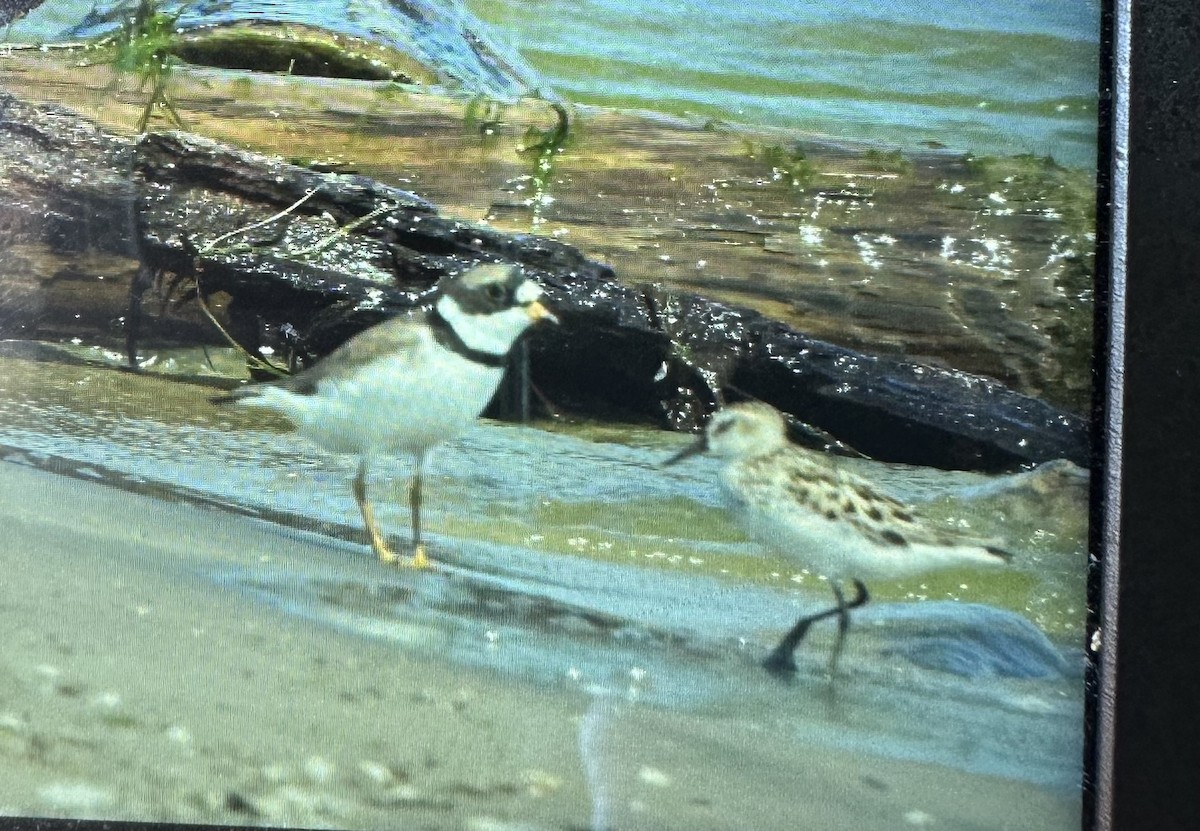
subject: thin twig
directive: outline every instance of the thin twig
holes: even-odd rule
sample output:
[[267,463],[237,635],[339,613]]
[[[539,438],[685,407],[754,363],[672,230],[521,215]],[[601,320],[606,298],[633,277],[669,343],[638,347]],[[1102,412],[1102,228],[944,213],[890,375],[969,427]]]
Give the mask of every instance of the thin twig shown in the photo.
[[204,245],[197,253],[206,254],[212,251],[217,244],[229,238],[263,226],[275,221],[291,213],[322,189],[322,185],[319,184],[313,188],[307,190],[303,196],[291,205],[279,212],[269,217],[244,227],[238,228],[217,237]]
[[[288,376],[288,372],[251,353],[230,334],[218,320],[208,306],[201,286],[199,272],[193,272],[192,276],[196,287],[196,299],[202,311],[231,345],[243,353],[252,366],[280,377]],[[234,236],[245,233],[268,224],[290,214],[316,194],[323,187],[319,184],[309,189],[297,200],[286,208],[267,218],[243,227],[235,229],[215,238],[196,251],[197,256],[211,253],[218,244]]]
[[331,245],[340,237],[346,236],[351,232],[381,215],[388,213],[399,208],[398,205],[385,205],[339,228],[334,232],[306,249],[289,252],[289,256],[296,258],[303,258],[320,251]]
[[197,286],[197,301],[202,311],[233,347],[242,352],[254,367],[272,374],[278,377],[286,377],[289,373],[275,366],[264,359],[252,354],[242,345],[236,341],[220,323],[209,308],[200,289],[198,274],[193,276]]

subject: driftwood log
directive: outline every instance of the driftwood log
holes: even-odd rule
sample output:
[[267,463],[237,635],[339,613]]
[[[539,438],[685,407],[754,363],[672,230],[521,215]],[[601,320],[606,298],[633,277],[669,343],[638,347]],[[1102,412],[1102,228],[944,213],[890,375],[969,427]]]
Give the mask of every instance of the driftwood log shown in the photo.
[[[143,340],[165,336],[162,322],[142,328],[142,305],[151,287],[209,310],[230,336],[252,354],[286,356],[292,366],[316,361],[358,330],[423,305],[439,279],[485,259],[518,262],[543,284],[562,325],[537,328],[527,342],[528,370],[535,389],[560,408],[602,416],[651,420],[673,429],[692,430],[723,400],[752,396],[781,407],[828,440],[882,460],[963,469],[996,470],[1060,458],[1089,463],[1087,421],[981,376],[853,351],[815,339],[752,311],[651,285],[626,286],[610,268],[551,238],[507,233],[441,216],[425,199],[364,177],[318,172],[180,132],[151,134],[136,140],[108,134],[75,114],[53,107],[34,107],[0,94],[0,258],[19,263],[39,246],[58,257],[97,252],[131,258],[136,275],[92,284],[92,300],[105,308],[127,304],[121,330],[132,359]],[[37,281],[22,280],[19,267],[0,265],[0,335],[38,338],[51,314]],[[217,327],[193,313],[170,336],[210,343],[218,339]]]

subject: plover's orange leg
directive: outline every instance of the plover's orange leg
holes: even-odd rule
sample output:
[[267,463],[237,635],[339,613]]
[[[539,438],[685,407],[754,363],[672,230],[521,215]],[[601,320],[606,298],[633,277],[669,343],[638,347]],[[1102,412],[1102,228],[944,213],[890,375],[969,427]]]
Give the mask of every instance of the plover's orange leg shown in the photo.
[[373,508],[366,495],[366,459],[360,462],[358,472],[353,482],[353,493],[371,540],[372,548],[382,564],[394,564],[399,560],[398,555],[388,546],[374,515]]
[[432,559],[428,557],[425,546],[422,542],[414,548],[414,553],[409,565],[414,568],[425,570],[425,569],[432,570],[436,568]]
[[425,546],[421,539],[420,508],[421,503],[422,469],[424,458],[423,454],[415,457],[414,471],[409,490],[414,553],[410,565],[415,568],[422,569],[434,569],[433,561],[427,555]]

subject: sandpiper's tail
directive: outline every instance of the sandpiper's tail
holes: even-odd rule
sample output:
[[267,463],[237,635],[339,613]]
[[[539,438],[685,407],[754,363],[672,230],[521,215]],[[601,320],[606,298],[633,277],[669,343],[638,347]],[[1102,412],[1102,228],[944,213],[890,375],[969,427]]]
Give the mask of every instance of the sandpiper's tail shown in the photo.
[[1010,562],[1014,559],[1014,555],[1009,551],[990,545],[988,545],[983,547],[987,553],[1006,563]]

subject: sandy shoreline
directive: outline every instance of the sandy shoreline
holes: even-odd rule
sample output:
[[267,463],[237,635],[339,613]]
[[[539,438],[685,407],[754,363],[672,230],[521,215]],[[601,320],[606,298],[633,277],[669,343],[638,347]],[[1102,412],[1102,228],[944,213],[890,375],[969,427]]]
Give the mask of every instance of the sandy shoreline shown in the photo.
[[393,643],[360,638],[290,616],[216,583],[208,576],[223,569],[266,567],[369,581],[381,579],[377,564],[357,548],[207,509],[160,501],[11,464],[0,464],[0,510],[5,536],[0,612],[0,814],[353,828],[761,828],[887,829],[928,826],[959,829],[1066,829],[1078,826],[1078,797],[1022,783],[919,764],[805,746],[748,719],[705,716],[588,695],[564,685],[538,684],[445,662],[414,659]]

